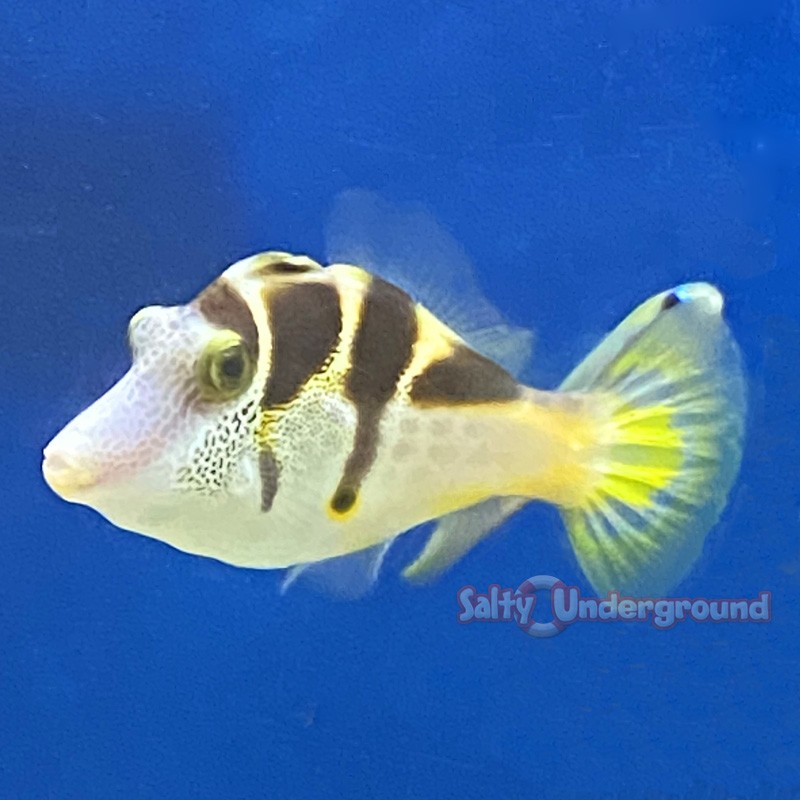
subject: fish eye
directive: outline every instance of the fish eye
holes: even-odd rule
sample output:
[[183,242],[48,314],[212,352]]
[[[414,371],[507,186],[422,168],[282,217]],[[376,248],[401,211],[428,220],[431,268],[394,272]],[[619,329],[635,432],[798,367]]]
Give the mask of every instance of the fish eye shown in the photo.
[[215,401],[229,400],[239,395],[250,385],[255,371],[255,365],[251,354],[239,335],[232,331],[224,331],[215,335],[206,346],[198,361],[197,376],[202,395],[206,400]]
[[221,353],[219,370],[221,376],[224,380],[236,383],[240,381],[245,369],[245,359],[241,347],[236,347],[227,350]]

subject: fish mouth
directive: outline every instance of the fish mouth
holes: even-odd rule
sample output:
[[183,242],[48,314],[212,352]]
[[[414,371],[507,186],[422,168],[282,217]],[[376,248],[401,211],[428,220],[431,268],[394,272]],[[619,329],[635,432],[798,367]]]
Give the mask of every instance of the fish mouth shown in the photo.
[[90,490],[98,485],[102,479],[101,473],[97,469],[93,469],[86,465],[61,453],[51,451],[48,447],[43,453],[42,471],[45,481],[54,492],[65,500],[78,501]]

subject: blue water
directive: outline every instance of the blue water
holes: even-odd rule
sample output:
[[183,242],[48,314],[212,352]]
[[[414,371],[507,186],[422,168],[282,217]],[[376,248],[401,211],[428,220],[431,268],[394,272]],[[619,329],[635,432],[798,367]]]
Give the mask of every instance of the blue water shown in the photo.
[[[0,185],[2,506],[0,548],[0,798],[486,798],[800,797],[800,577],[798,440],[800,324],[800,7],[794,2],[669,4],[576,0],[547,2],[207,2],[7,1],[0,8]],[[301,589],[280,598],[275,574],[233,569],[116,529],[88,509],[66,505],[46,488],[39,473],[41,447],[65,422],[113,382],[128,365],[124,328],[131,313],[146,303],[183,303],[234,259],[269,246],[324,255],[323,227],[335,195],[353,185],[373,189],[393,203],[421,202],[470,253],[488,296],[513,322],[538,332],[533,380],[552,387],[626,311],[656,291],[693,278],[720,284],[748,366],[752,404],[745,463],[722,523],[710,534],[702,560],[677,593],[691,597],[748,597],[771,590],[774,620],[762,625],[683,624],[664,632],[645,624],[582,625],[546,641],[527,637],[512,625],[457,625],[456,591],[465,584],[515,586],[537,572],[583,583],[555,511],[532,505],[430,588],[409,588],[396,573],[419,542],[403,544],[372,597],[344,605]]]

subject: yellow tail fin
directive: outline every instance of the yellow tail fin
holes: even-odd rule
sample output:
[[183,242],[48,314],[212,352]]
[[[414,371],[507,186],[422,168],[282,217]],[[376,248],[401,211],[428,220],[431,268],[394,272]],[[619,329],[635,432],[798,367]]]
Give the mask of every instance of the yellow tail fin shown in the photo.
[[616,590],[629,595],[657,596],[670,590],[684,577],[701,554],[704,538],[720,515],[739,469],[745,416],[745,383],[738,349],[722,317],[723,296],[710,284],[687,284],[649,299],[624,320],[570,375],[560,388],[564,391],[591,395],[599,414],[597,443],[586,450],[591,486],[578,505],[561,509],[579,563],[598,594]]

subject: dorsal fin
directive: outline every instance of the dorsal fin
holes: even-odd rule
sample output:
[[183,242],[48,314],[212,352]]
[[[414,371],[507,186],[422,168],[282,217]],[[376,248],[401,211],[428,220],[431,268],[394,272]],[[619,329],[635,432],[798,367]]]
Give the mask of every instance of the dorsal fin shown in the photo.
[[437,223],[430,213],[419,207],[396,207],[364,188],[343,191],[335,200],[326,229],[327,260],[331,263],[351,263],[362,267],[403,289],[460,335],[471,347],[518,376],[530,361],[534,337],[531,331],[509,325],[500,313],[481,292],[468,256],[452,236]]

